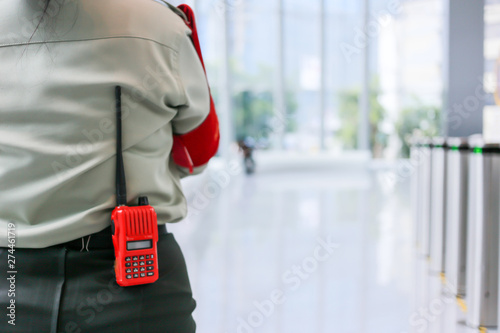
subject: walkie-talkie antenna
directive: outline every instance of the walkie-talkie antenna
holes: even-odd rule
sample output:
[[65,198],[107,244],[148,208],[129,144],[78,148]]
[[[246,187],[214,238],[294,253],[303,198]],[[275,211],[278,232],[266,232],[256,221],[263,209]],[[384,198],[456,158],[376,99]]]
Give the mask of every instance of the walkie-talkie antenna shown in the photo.
[[122,121],[121,98],[121,87],[116,85],[115,89],[116,111],[116,202],[117,206],[122,206],[126,205],[127,201],[126,196],[126,181],[125,177],[123,157],[122,150]]

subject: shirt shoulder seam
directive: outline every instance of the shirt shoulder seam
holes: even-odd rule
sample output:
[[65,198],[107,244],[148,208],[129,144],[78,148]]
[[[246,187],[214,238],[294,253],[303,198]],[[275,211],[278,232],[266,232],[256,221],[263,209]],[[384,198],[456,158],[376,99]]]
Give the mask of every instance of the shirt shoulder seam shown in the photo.
[[26,42],[14,43],[0,44],[0,48],[1,48],[30,45],[45,44],[45,43],[52,44],[59,43],[80,42],[100,40],[111,39],[127,38],[132,39],[139,39],[153,42],[169,49],[177,53],[178,50],[171,46],[165,44],[153,39],[145,37],[126,35],[119,35],[117,36],[111,36],[92,38],[73,39],[63,40],[58,40],[36,41]]

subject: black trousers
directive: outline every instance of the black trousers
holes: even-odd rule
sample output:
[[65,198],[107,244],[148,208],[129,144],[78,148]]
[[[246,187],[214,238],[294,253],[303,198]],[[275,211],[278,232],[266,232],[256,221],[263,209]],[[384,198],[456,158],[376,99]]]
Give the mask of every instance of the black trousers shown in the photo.
[[[8,248],[0,248],[0,332],[41,333],[104,333],[110,332],[135,333],[194,333],[196,325],[191,315],[197,303],[193,299],[184,258],[177,242],[172,234],[167,232],[164,226],[159,226],[158,255],[159,278],[155,283],[130,287],[120,287],[116,282],[113,266],[115,257],[111,239],[111,230],[108,228],[98,233],[70,242],[42,249],[24,249],[18,248],[14,251],[16,272],[15,280],[9,279]],[[15,308],[12,312],[12,298]]]

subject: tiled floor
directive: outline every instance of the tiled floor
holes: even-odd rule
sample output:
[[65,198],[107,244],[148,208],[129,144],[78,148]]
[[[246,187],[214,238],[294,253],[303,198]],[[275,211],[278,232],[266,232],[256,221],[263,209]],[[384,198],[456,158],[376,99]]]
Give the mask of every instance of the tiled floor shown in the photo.
[[194,294],[198,304],[195,314],[199,333],[409,333],[411,293],[413,287],[411,255],[411,228],[408,181],[393,185],[384,172],[359,170],[330,172],[322,171],[270,172],[249,177],[242,175],[219,176],[219,182],[211,181],[199,190],[197,198],[189,203],[194,213],[186,221],[168,227],[175,235],[185,254]]

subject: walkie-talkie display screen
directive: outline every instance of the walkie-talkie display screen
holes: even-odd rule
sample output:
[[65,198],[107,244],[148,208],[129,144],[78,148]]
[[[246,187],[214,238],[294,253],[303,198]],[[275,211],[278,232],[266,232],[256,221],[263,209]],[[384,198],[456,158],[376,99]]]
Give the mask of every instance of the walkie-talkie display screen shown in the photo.
[[127,250],[133,250],[148,249],[152,248],[152,240],[146,240],[142,241],[135,241],[127,242]]

